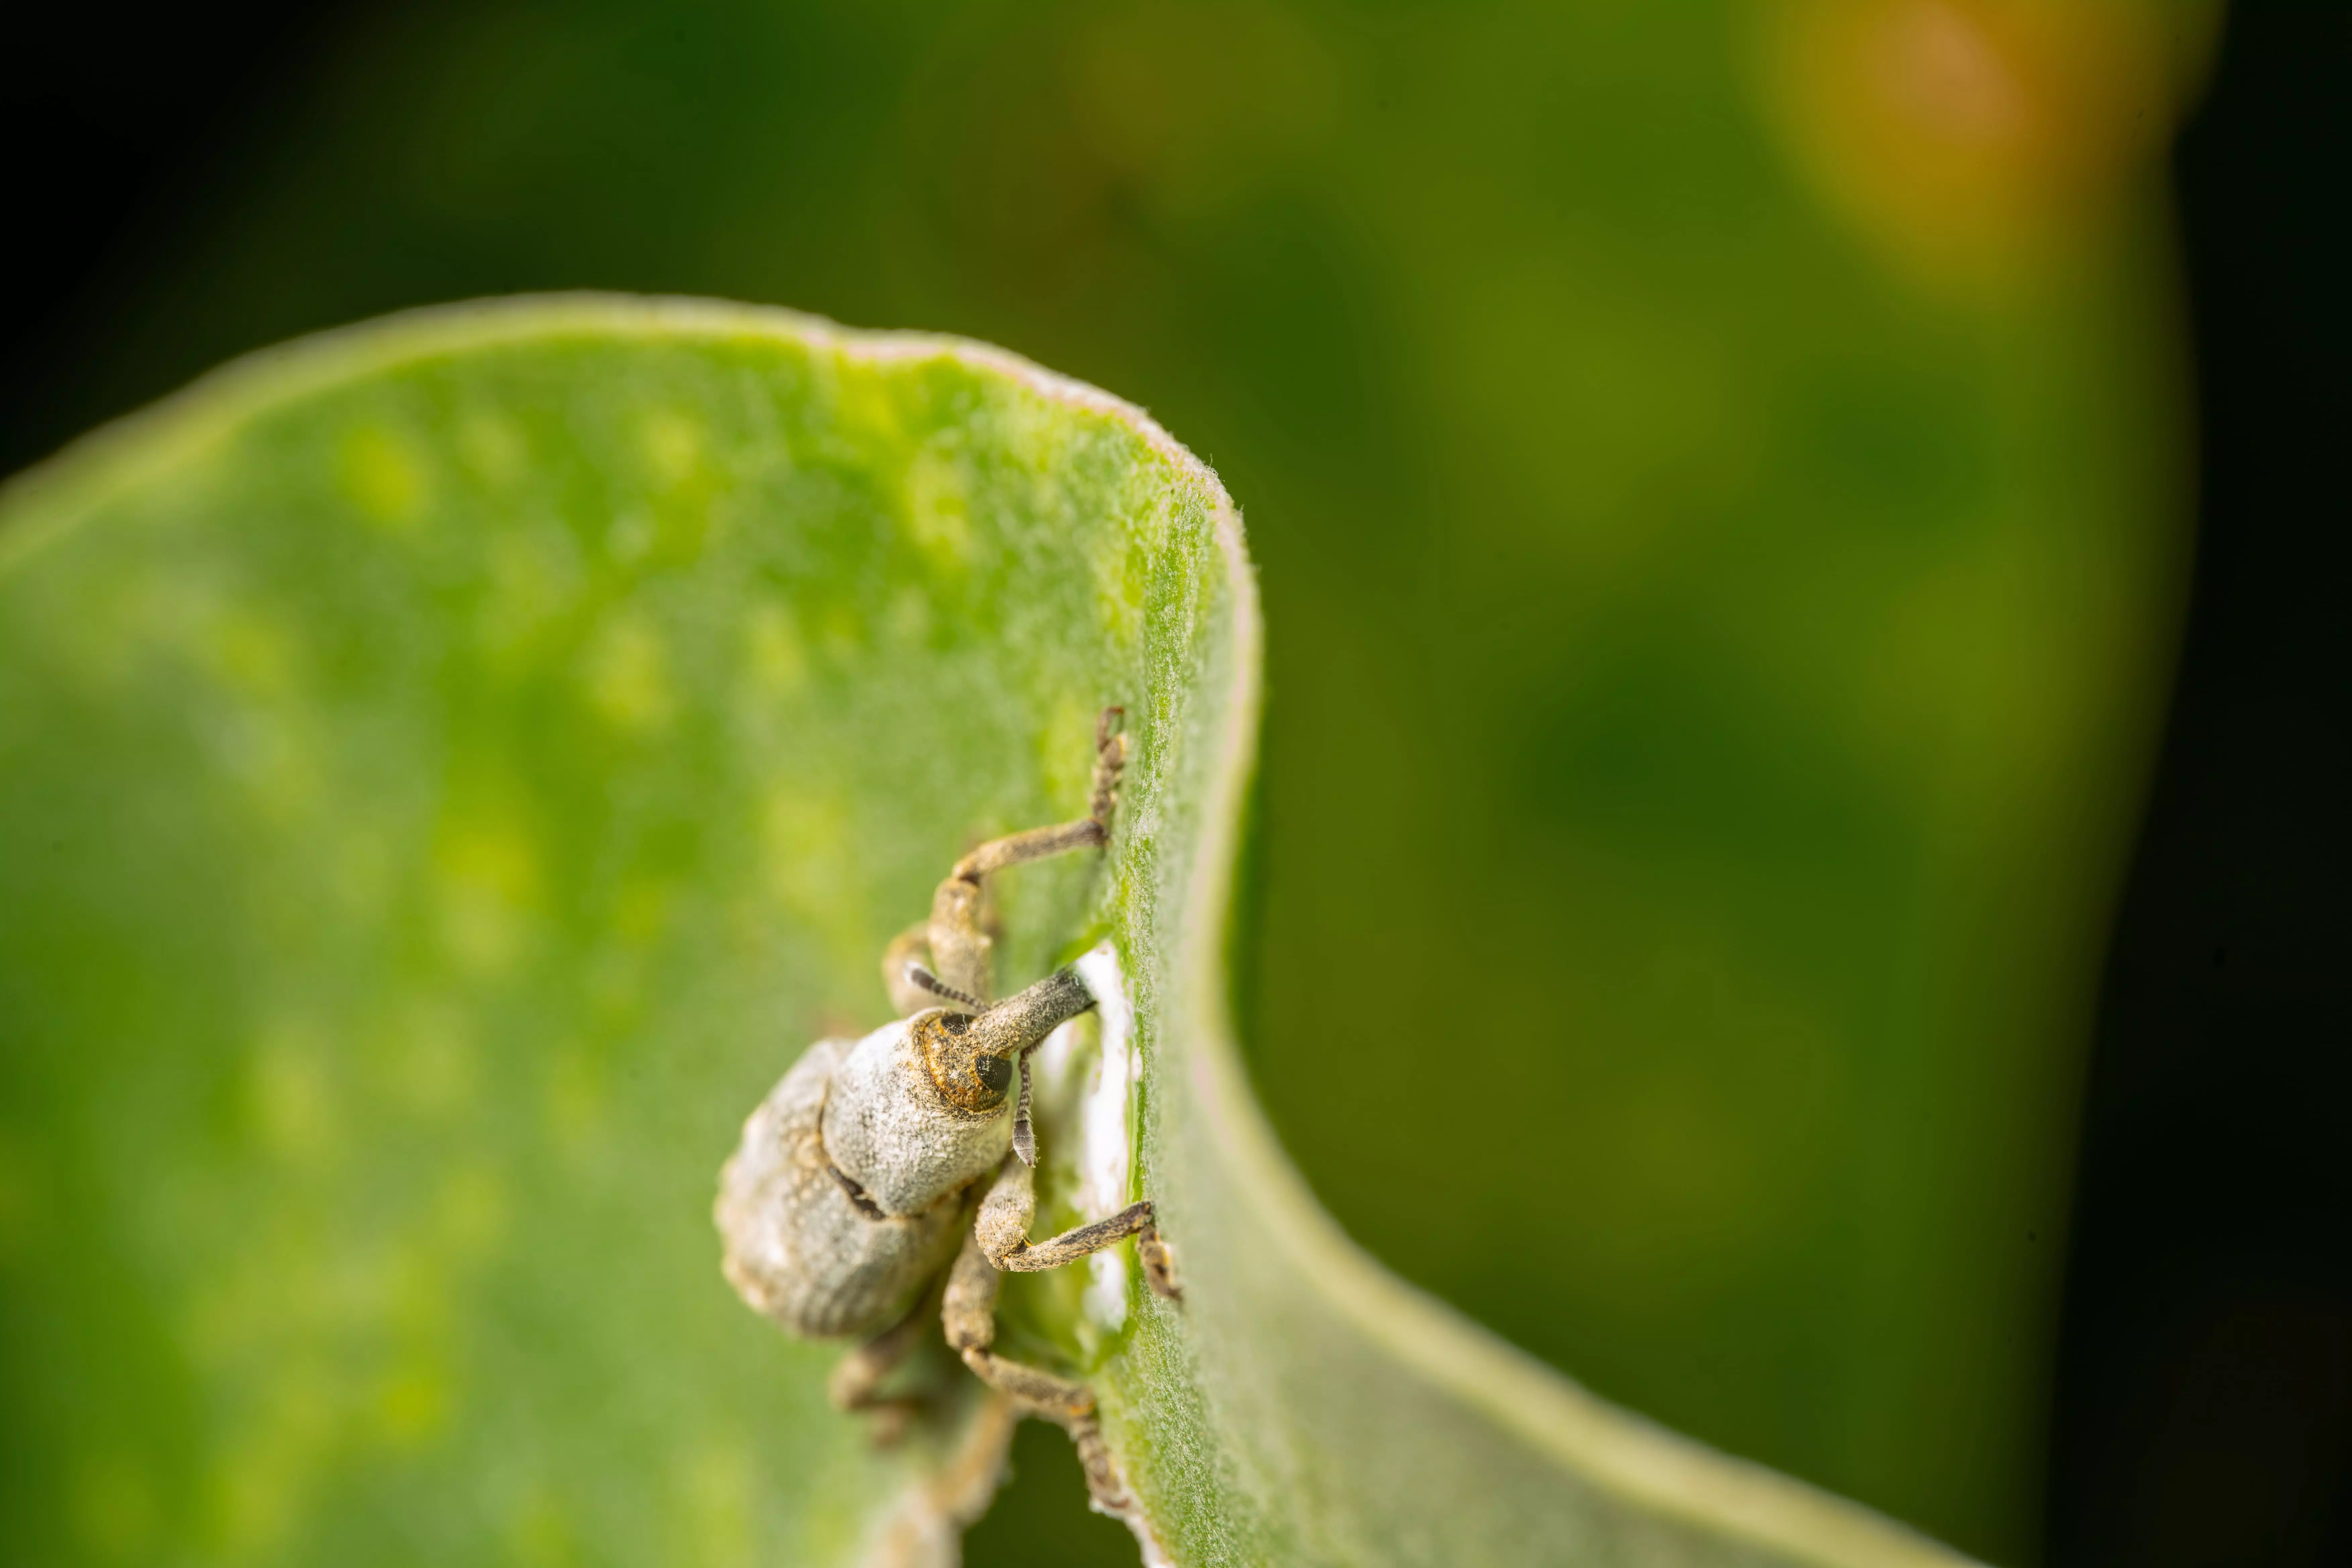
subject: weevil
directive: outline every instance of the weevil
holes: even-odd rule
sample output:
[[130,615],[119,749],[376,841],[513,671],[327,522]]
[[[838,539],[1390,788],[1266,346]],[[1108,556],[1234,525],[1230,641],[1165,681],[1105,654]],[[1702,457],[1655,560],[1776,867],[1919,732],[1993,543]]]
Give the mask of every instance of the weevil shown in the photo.
[[995,1353],[995,1308],[1003,1272],[1057,1268],[1133,1236],[1148,1282],[1162,1297],[1179,1296],[1150,1200],[1042,1242],[1027,1239],[1035,1209],[1029,1055],[1061,1024],[1096,1005],[1075,968],[1065,967],[1002,1000],[992,1001],[992,943],[982,913],[985,879],[1013,866],[1106,845],[1128,742],[1113,707],[1099,717],[1088,816],[992,840],[961,858],[937,889],[929,915],[887,944],[882,968],[898,1018],[858,1039],[822,1039],[807,1048],[746,1121],[739,1146],[723,1168],[715,1212],[728,1279],[750,1305],[796,1336],[858,1341],[830,1378],[829,1395],[838,1409],[874,1412],[885,1436],[914,1411],[914,1401],[884,1397],[882,1383],[920,1343],[932,1311],[939,1311],[947,1342],[985,1384],[1070,1432],[1097,1502],[1114,1513],[1129,1508],[1085,1384]]

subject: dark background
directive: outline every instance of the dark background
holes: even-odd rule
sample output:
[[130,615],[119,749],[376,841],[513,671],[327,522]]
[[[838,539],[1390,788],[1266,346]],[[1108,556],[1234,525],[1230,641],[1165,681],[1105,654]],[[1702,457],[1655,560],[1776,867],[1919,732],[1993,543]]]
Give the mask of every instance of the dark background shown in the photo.
[[2352,872],[2352,631],[2347,434],[2352,430],[2352,14],[2337,5],[2237,7],[2205,102],[2185,128],[2173,160],[2193,321],[2202,453],[2197,570],[2184,649],[2153,795],[2111,945],[2086,1105],[2064,1321],[2049,1527],[2053,1563],[2279,1565],[2352,1563],[2352,963],[2346,890]]
[[[2195,588],[2160,762],[2109,949],[2088,1089],[2065,1296],[2047,1516],[2048,1558],[2055,1563],[2352,1563],[2352,1094],[2346,975],[2352,967],[2352,701],[2349,698],[2352,343],[2346,293],[2352,273],[2352,16],[2336,5],[2244,4],[2231,16],[2206,97],[2180,135],[2172,162],[2192,327],[2201,458]],[[87,374],[81,360],[110,320],[175,260],[169,248],[226,171],[260,154],[283,105],[347,25],[346,7],[230,3],[132,16],[95,5],[14,18],[5,118],[13,279],[0,339],[0,471],[12,471],[205,367],[163,355],[128,371]],[[1015,1496],[1007,1507],[1075,1507],[1077,1485],[1051,1443],[1024,1440],[1021,1458],[1068,1497]],[[488,277],[484,290],[545,281]]]

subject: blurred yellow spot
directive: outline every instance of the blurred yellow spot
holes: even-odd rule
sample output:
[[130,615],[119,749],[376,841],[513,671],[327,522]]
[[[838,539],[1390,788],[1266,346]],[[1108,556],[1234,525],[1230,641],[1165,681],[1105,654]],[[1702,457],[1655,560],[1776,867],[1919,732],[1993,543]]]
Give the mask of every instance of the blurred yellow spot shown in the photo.
[[865,927],[849,811],[834,799],[787,789],[772,794],[762,805],[761,826],[769,884],[780,903],[813,929],[831,938],[843,963],[856,962]]
[[121,1561],[142,1557],[152,1544],[159,1511],[153,1487],[143,1468],[126,1458],[116,1457],[85,1461],[75,1473],[71,1497],[71,1515],[77,1536],[94,1557]]
[[646,457],[656,476],[666,485],[676,486],[695,476],[701,466],[704,440],[701,426],[675,413],[664,412],[652,415],[642,426],[641,438]]
[[256,1047],[247,1066],[247,1100],[255,1131],[263,1147],[280,1157],[311,1162],[331,1153],[338,1132],[337,1100],[321,1043],[306,1025],[283,1021],[271,1026]]
[[436,852],[436,867],[441,931],[445,946],[467,969],[482,973],[503,968],[517,957],[527,934],[529,914],[539,891],[539,868],[532,846],[518,828],[477,824],[447,833]]
[[233,689],[250,697],[273,698],[284,696],[291,689],[299,660],[294,635],[282,623],[244,608],[223,615],[212,626],[207,652],[214,673]]
[[[999,460],[1034,476],[1054,476],[1061,468],[1077,437],[1078,426],[1063,408],[1040,399],[1020,398],[995,411]],[[1034,493],[1042,505],[1062,499],[1040,487]],[[1067,502],[1062,500],[1062,510],[1066,515]]]
[[373,521],[400,531],[414,525],[420,514],[425,488],[424,467],[401,437],[380,426],[363,426],[352,430],[341,442],[338,477],[341,491]]
[[539,522],[511,525],[501,530],[488,546],[488,589],[478,612],[477,633],[482,643],[495,653],[510,657],[529,651],[532,637],[569,610],[583,586],[585,575],[572,535],[558,524]]
[[509,1548],[516,1561],[527,1568],[567,1568],[582,1559],[572,1525],[556,1500],[542,1489],[534,1488],[509,1519],[506,1532]]
[[317,803],[325,786],[325,768],[304,711],[295,700],[305,658],[297,637],[283,622],[249,609],[224,606],[210,611],[200,624],[185,628],[195,658],[224,689],[242,700],[231,709],[217,730],[224,759],[247,789],[249,801],[267,817],[284,822]]
[[506,1234],[509,1206],[503,1184],[492,1169],[477,1165],[456,1170],[445,1177],[436,1198],[433,1224],[435,1236],[451,1253],[463,1257],[481,1257],[492,1251]]
[[836,412],[835,426],[840,435],[856,445],[862,458],[868,460],[906,443],[905,424],[888,377],[878,368],[837,355],[828,359],[813,356],[812,369],[829,377]]
[[845,661],[856,658],[859,649],[866,646],[866,623],[858,618],[856,610],[846,605],[837,605],[825,612],[824,618],[817,626],[817,645],[836,659]]
[[[304,1460],[309,1435],[307,1423],[294,1430],[279,1429],[260,1439],[239,1442],[223,1455],[212,1475],[209,1501],[212,1527],[223,1556],[258,1556],[283,1540],[299,1510],[308,1479]],[[271,1412],[262,1417],[265,1422],[280,1413]]]
[[926,447],[909,467],[906,482],[908,528],[917,546],[941,570],[960,570],[968,564],[971,546],[969,505],[970,479],[967,461],[960,451],[931,447]]
[[806,682],[807,658],[790,612],[780,605],[770,603],[759,605],[747,619],[745,629],[745,661],[757,686],[768,696],[781,697],[798,692]]
[[394,1447],[410,1447],[425,1442],[446,1425],[451,1404],[446,1377],[438,1367],[419,1363],[402,1367],[384,1379],[376,1393],[375,1414],[382,1435]]
[[1799,166],[1827,200],[1914,279],[1941,288],[2016,284],[2107,223],[2136,166],[2160,146],[2170,122],[2168,61],[2152,7],[2112,0],[2048,7],[2007,0],[1793,0],[1766,10],[1765,68],[1777,118]]
[[847,822],[845,815],[835,803],[789,790],[772,795],[763,809],[763,833],[774,884],[791,903],[821,910],[829,900],[845,891]]
[[467,416],[457,429],[457,447],[467,464],[478,476],[501,487],[520,477],[528,466],[529,444],[515,419],[495,410],[480,410]]
[[641,616],[625,613],[605,626],[587,653],[586,681],[592,701],[599,712],[616,728],[632,733],[658,729],[672,714],[674,704],[667,670],[667,647],[658,631]]
[[1106,529],[1098,537],[1096,576],[1097,584],[1097,603],[1105,634],[1121,649],[1132,649],[1140,637],[1155,552],[1153,541],[1127,535],[1124,530]]
[[707,1568],[738,1568],[754,1562],[752,1533],[753,1469],[750,1457],[740,1447],[729,1445],[706,1447],[678,1466],[673,1494],[682,1519],[683,1549],[676,1560]]
[[670,909],[676,895],[669,883],[650,878],[642,878],[625,884],[613,904],[613,932],[631,947],[651,947],[669,927]]

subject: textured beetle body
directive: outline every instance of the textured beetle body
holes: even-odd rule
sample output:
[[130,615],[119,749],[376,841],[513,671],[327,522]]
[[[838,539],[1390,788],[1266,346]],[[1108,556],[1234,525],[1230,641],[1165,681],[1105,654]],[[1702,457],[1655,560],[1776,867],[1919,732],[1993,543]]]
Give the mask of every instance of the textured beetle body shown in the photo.
[[[806,1050],[747,1121],[740,1145],[723,1168],[717,1217],[725,1246],[724,1274],[747,1301],[788,1331],[811,1338],[871,1335],[904,1316],[928,1282],[954,1255],[963,1231],[964,1204],[958,1189],[913,1212],[890,1216],[862,1209],[829,1158],[821,1129],[839,1068],[863,1043],[826,1039]],[[900,1023],[877,1031],[868,1040],[905,1030]]]
[[983,879],[1019,864],[1103,845],[1126,746],[1109,709],[1097,727],[1096,778],[1087,818],[987,841],[964,857],[937,889],[929,920],[894,939],[884,956],[885,981],[902,1016],[856,1041],[822,1040],[803,1053],[747,1121],[739,1146],[724,1166],[715,1211],[726,1277],[751,1306],[798,1336],[864,1340],[835,1369],[828,1392],[839,1408],[874,1412],[878,1437],[898,1431],[922,1400],[881,1387],[916,1344],[924,1315],[938,1310],[947,1344],[992,1389],[1072,1432],[1097,1505],[1116,1513],[1130,1509],[1083,1384],[996,1353],[993,1312],[1000,1273],[1059,1268],[1132,1236],[1153,1290],[1171,1299],[1178,1294],[1148,1200],[1117,1214],[1036,1244],[1025,1238],[1034,1210],[1028,1057],[1060,1025],[1096,1005],[1075,968],[1057,970],[1003,1001],[991,1001],[990,936],[983,920]]

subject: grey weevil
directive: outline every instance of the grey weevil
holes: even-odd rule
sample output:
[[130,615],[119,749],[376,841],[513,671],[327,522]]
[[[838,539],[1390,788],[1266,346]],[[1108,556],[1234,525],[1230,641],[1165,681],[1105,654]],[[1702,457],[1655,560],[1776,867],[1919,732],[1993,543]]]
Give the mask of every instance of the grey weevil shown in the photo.
[[857,1040],[824,1039],[808,1047],[747,1121],[739,1147],[723,1167],[715,1211],[728,1279],[749,1304],[796,1336],[861,1341],[836,1368],[828,1388],[835,1407],[903,1423],[913,1402],[882,1397],[880,1384],[919,1345],[929,1312],[940,1310],[948,1343],[983,1382],[1071,1433],[1097,1503],[1117,1514],[1132,1506],[1106,1448],[1087,1386],[994,1353],[995,1309],[1002,1271],[1038,1271],[1074,1262],[1132,1235],[1151,1289],[1171,1299],[1180,1296],[1150,1200],[1040,1243],[1026,1239],[1035,1209],[1029,1056],[1057,1026],[1096,1005],[1075,969],[1066,966],[1000,1002],[992,1002],[991,940],[982,920],[983,879],[1011,866],[1105,845],[1127,744],[1113,707],[1099,717],[1089,816],[992,840],[968,853],[938,887],[929,917],[889,942],[882,964],[898,1018]]

